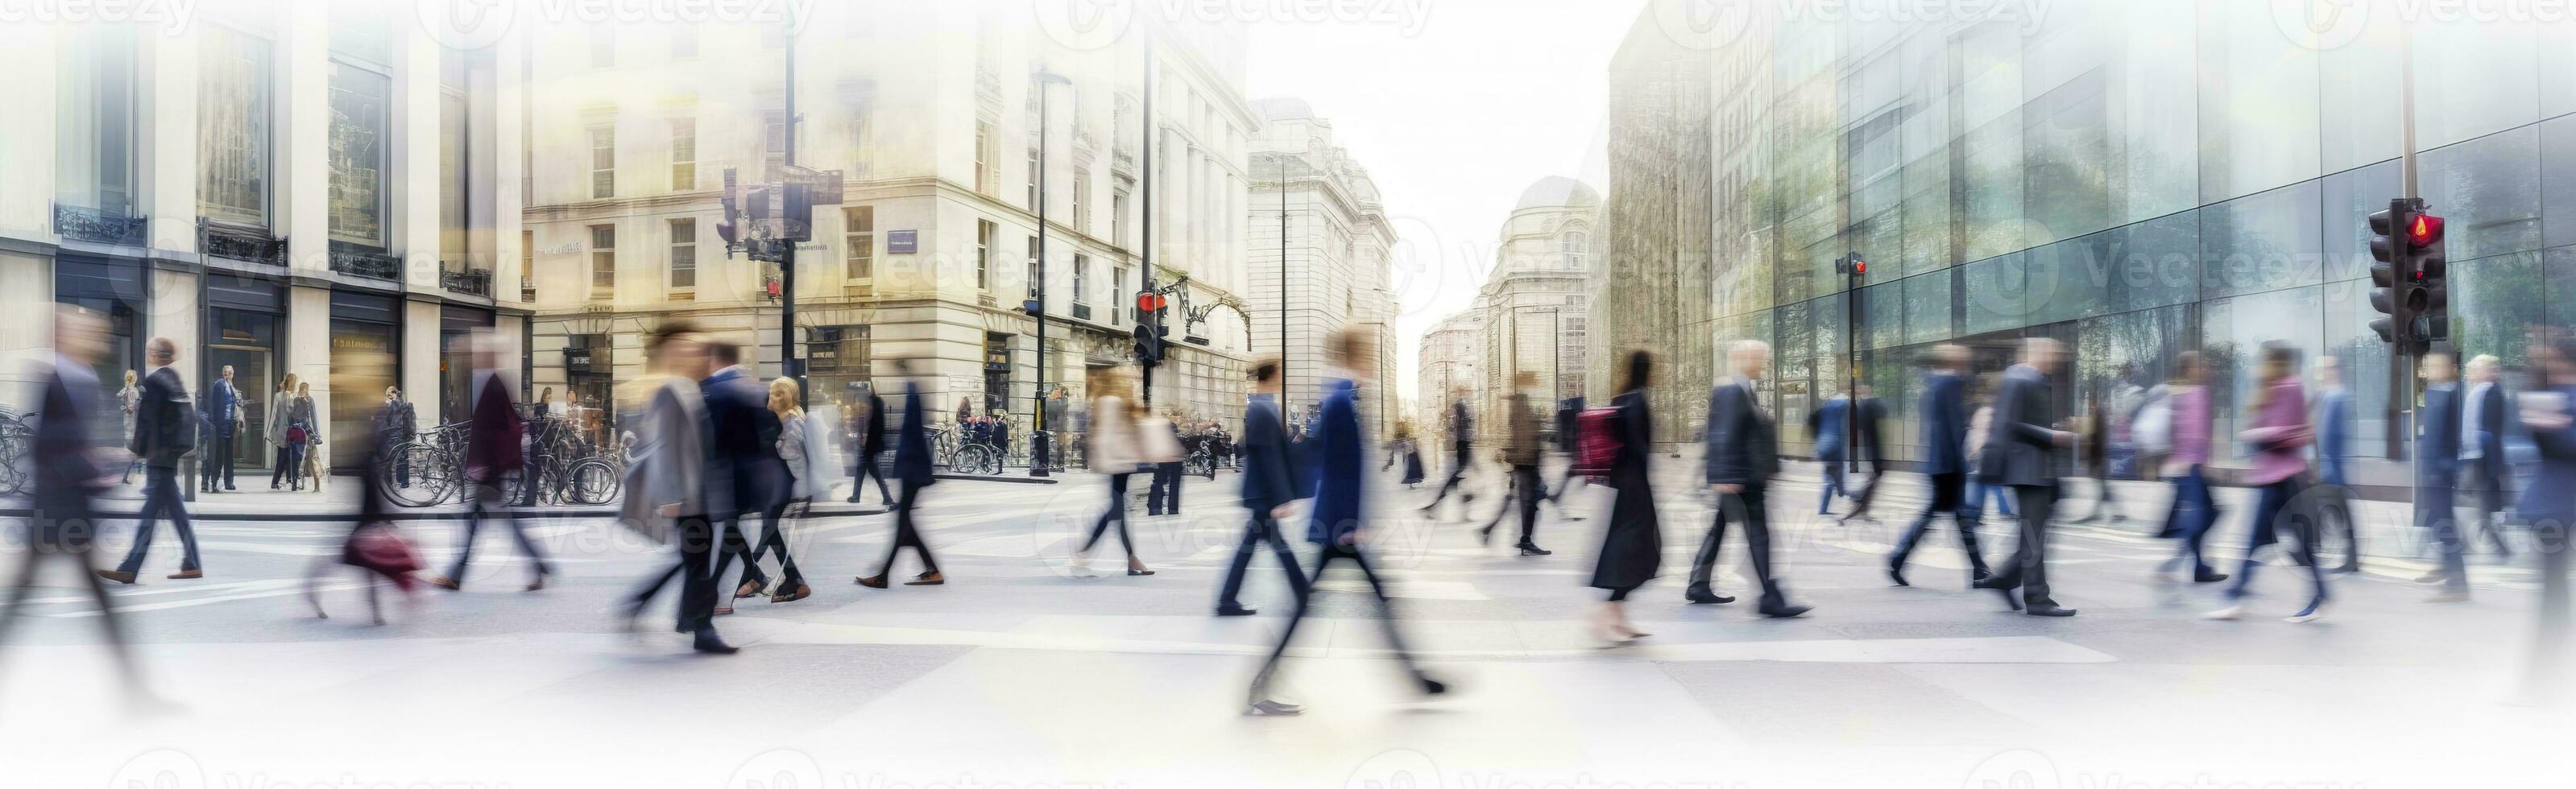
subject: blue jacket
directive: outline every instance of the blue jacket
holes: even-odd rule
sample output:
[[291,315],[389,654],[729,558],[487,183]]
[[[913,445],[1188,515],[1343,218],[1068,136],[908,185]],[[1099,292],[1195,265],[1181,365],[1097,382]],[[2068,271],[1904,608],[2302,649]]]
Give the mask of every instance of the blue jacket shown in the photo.
[[1265,518],[1271,509],[1301,497],[1296,481],[1297,471],[1288,446],[1285,430],[1276,402],[1270,395],[1255,394],[1250,398],[1245,415],[1243,436],[1239,446],[1242,457],[1243,502],[1256,518]]
[[1846,445],[1846,432],[1850,411],[1850,401],[1846,398],[1838,396],[1828,400],[1809,414],[1809,435],[1815,440],[1814,453],[1818,459],[1841,459]]
[[1969,428],[1964,399],[1965,384],[1962,375],[1946,372],[1934,372],[1926,376],[1921,413],[1920,438],[1926,448],[1924,474],[1964,473],[1968,470],[1965,457],[1965,440]]
[[[2576,425],[2550,430],[2530,429],[2529,434],[2539,457],[2532,479],[2516,506],[2518,515],[2538,528],[2556,525],[2562,528],[2576,519]],[[2549,390],[2558,393],[2564,403],[2576,406],[2576,386],[2556,386]]]
[[744,513],[764,511],[773,499],[772,473],[779,468],[773,458],[774,448],[762,446],[760,416],[765,410],[765,389],[739,370],[728,368],[699,382],[710,429],[707,435],[704,477],[709,494],[708,516],[718,522]]
[[233,417],[236,407],[240,401],[238,391],[231,381],[218,378],[210,388],[204,407],[208,422],[218,434],[227,436],[233,433],[237,424]]
[[2318,441],[2316,449],[2323,483],[2339,486],[2348,484],[2344,460],[2348,451],[2352,426],[2353,396],[2349,390],[2339,387],[2324,394],[2320,404],[2317,426]]
[[2451,486],[2455,480],[2460,446],[2463,396],[2457,383],[2427,387],[2419,412],[2415,462],[2417,482],[2423,485]]
[[1364,511],[1364,468],[1367,453],[1359,426],[1355,385],[1347,379],[1332,380],[1308,440],[1314,498],[1307,537],[1311,541],[1331,546],[1360,527]]
[[935,480],[932,457],[921,404],[922,400],[917,383],[907,382],[905,386],[902,420],[897,439],[894,462],[895,475],[898,481],[906,485],[923,486],[932,484]]
[[[2508,476],[2503,440],[2506,433],[2505,411],[2509,405],[2501,381],[2483,385],[2485,390],[2478,397],[2481,402],[2479,423],[2466,438],[2474,441],[2481,454],[2475,461],[2482,473],[2486,474],[2490,485]],[[2463,384],[2463,392],[2476,391],[2477,384]],[[2467,398],[2463,396],[2462,403],[2465,411]]]

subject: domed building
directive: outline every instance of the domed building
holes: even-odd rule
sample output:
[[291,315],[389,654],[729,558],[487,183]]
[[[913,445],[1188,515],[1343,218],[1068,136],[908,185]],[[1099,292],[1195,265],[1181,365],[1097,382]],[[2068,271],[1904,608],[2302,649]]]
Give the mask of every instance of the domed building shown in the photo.
[[1484,343],[1478,413],[1488,415],[1479,426],[1480,440],[1490,443],[1503,440],[1508,421],[1500,418],[1516,372],[1527,371],[1538,376],[1537,398],[1542,412],[1552,411],[1554,402],[1583,394],[1586,351],[1587,280],[1601,200],[1594,188],[1576,179],[1550,175],[1526,187],[1500,230],[1494,262],[1480,291]]

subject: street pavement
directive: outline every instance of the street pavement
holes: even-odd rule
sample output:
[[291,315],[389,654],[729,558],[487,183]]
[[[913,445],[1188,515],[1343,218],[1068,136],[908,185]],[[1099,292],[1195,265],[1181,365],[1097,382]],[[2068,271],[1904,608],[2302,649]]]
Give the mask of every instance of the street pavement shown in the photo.
[[[740,655],[699,657],[669,627],[667,596],[633,633],[615,613],[618,597],[668,562],[667,553],[600,517],[537,516],[529,524],[562,572],[545,591],[520,592],[529,570],[505,536],[486,532],[463,591],[388,596],[392,625],[368,626],[354,571],[335,567],[323,588],[331,619],[314,619],[299,588],[306,569],[336,552],[347,525],[327,520],[209,520],[200,526],[207,577],[174,582],[178,541],[163,533],[141,584],[112,591],[154,688],[174,706],[148,715],[121,709],[91,607],[67,574],[41,576],[0,668],[0,786],[1188,787],[1262,785],[1401,787],[1890,786],[2562,786],[2553,750],[2576,723],[2566,710],[2508,704],[2534,619],[2531,572],[2482,557],[2475,603],[2430,606],[2410,579],[2427,567],[2391,505],[2365,514],[2365,573],[2336,577],[2328,619],[2303,626],[2277,621],[2304,601],[2298,568],[2266,566],[2244,621],[2202,621],[2218,591],[2152,579],[2171,547],[2146,524],[2063,526],[2052,546],[2058,598],[2083,614],[2064,620],[2010,615],[1992,593],[1969,591],[1955,536],[1939,529],[1918,552],[1912,588],[1891,588],[1881,558],[1922,495],[1920,478],[1897,474],[1877,503],[1881,524],[1813,518],[1813,466],[1798,467],[1774,496],[1779,571],[1807,618],[1756,618],[1739,535],[1730,535],[1720,588],[1741,603],[1686,606],[1681,581],[1710,516],[1687,459],[1661,460],[1664,574],[1632,597],[1631,614],[1652,638],[1606,650],[1584,633],[1601,594],[1585,585],[1609,497],[1587,487],[1541,515],[1546,558],[1513,555],[1508,521],[1489,547],[1473,531],[1500,503],[1486,473],[1476,502],[1432,518],[1413,509],[1427,494],[1379,480],[1376,542],[1409,643],[1455,692],[1424,700],[1393,670],[1358,578],[1326,578],[1282,685],[1309,712],[1285,719],[1242,716],[1244,686],[1292,604],[1267,553],[1256,559],[1245,597],[1259,617],[1208,616],[1241,520],[1233,474],[1187,479],[1181,517],[1135,517],[1137,549],[1157,575],[1125,577],[1113,534],[1081,576],[1067,558],[1103,506],[1104,480],[1077,472],[1054,486],[945,480],[927,490],[918,516],[950,579],[946,586],[869,590],[851,584],[884,558],[889,515],[819,516],[794,526],[794,547],[816,595],[787,605],[747,598],[718,623]],[[435,568],[454,552],[454,522],[404,522]],[[2132,519],[2161,514],[2166,494],[2153,485],[2121,486]],[[2210,545],[2223,570],[2236,572],[2242,508]],[[315,498],[258,505],[318,519],[340,505]],[[2012,540],[1990,520],[1987,552],[2001,562]]]

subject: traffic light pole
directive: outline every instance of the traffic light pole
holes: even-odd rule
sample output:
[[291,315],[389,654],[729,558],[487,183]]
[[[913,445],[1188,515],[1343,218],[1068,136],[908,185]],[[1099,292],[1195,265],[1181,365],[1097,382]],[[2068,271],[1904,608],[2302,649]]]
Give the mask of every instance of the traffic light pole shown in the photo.
[[[781,275],[780,359],[782,375],[796,381],[800,409],[808,403],[808,394],[803,369],[796,352],[796,255],[798,243],[791,232],[782,252]],[[796,161],[796,128],[798,121],[796,98],[796,48],[795,21],[791,7],[784,19],[784,100],[783,163],[792,168]]]
[[[1152,108],[1155,89],[1155,65],[1152,39],[1148,37],[1145,44],[1141,105],[1143,142],[1140,148],[1141,190],[1141,240],[1140,245],[1142,293],[1152,293],[1156,291],[1153,257],[1154,244],[1152,231],[1154,210],[1153,196],[1154,172],[1153,142],[1156,132]],[[1151,358],[1139,358],[1141,400],[1150,410],[1154,363]],[[1147,322],[1154,319],[1156,313],[1139,309],[1139,325],[1151,328]]]

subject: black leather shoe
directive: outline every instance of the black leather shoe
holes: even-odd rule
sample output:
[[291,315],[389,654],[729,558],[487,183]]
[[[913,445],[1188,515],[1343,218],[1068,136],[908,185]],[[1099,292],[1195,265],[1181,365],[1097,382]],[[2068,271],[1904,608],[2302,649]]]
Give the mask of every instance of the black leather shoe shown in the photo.
[[2227,573],[2208,572],[2206,573],[2196,573],[2193,579],[2195,583],[2213,583],[2225,581],[2230,577]]
[[2038,601],[2030,604],[2028,608],[2024,613],[2029,616],[2050,617],[2074,617],[2077,613],[2076,609],[2061,607],[2051,601]]
[[1540,548],[1533,544],[1525,543],[1518,546],[1519,552],[1521,556],[1541,556],[1552,555],[1552,551]]
[[1812,610],[1812,606],[1782,604],[1768,606],[1758,609],[1758,613],[1764,617],[1782,619],[1799,617]]
[[1258,610],[1238,605],[1218,606],[1215,615],[1219,617],[1234,617],[1251,616],[1256,614]]
[[1707,590],[1686,591],[1686,601],[1692,604],[1725,604],[1735,602],[1735,597],[1718,595]]
[[724,643],[713,628],[704,628],[695,631],[693,650],[703,653],[721,655],[729,655],[738,652],[740,648]]
[[1887,569],[1887,573],[1893,584],[1898,587],[1911,587],[1904,574],[1904,568],[1900,565],[1890,565]]

